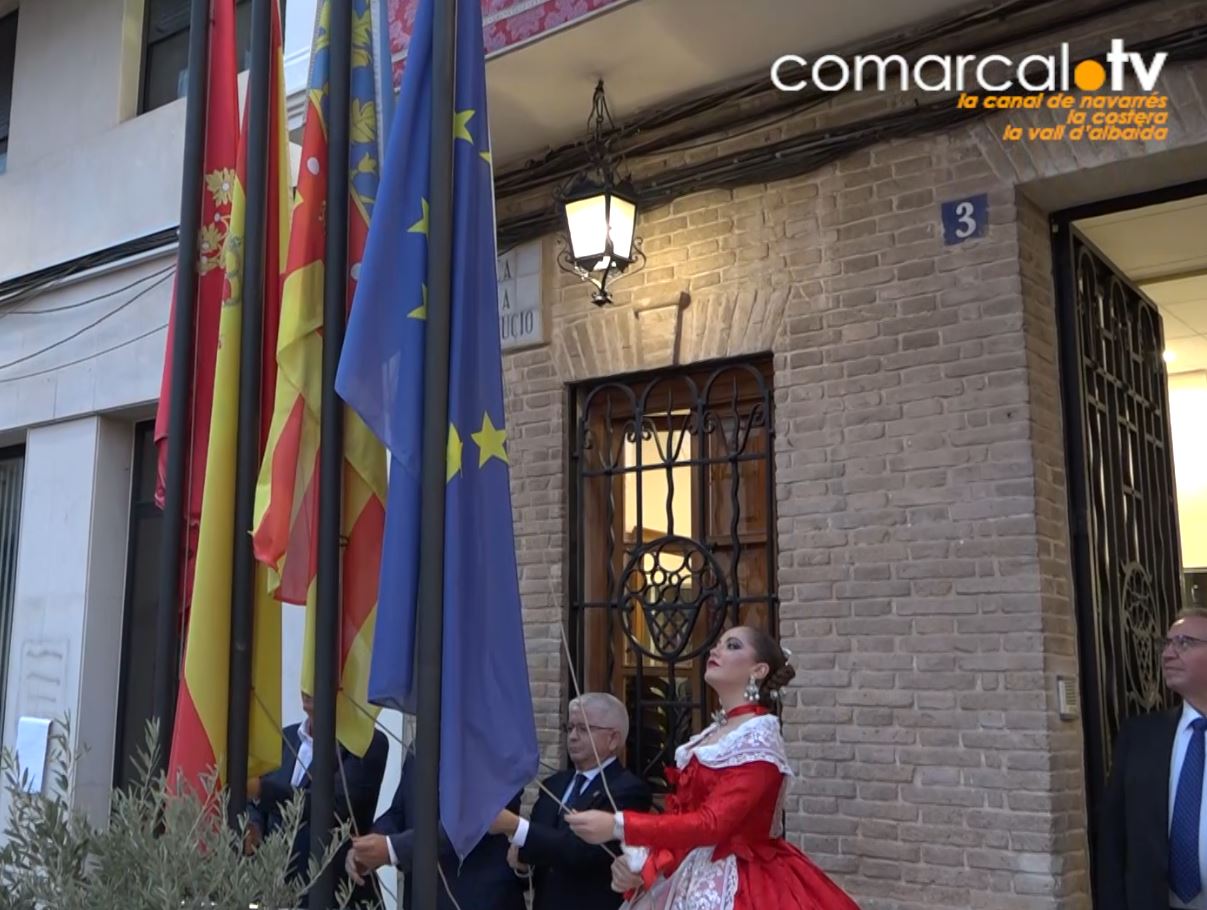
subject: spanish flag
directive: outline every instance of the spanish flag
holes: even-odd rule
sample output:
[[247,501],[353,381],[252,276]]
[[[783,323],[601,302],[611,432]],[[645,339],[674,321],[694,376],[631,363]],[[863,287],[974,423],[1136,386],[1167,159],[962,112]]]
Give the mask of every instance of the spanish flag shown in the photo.
[[[185,486],[184,570],[181,580],[183,610],[180,618],[185,620],[191,591],[201,510],[220,316],[225,285],[221,254],[230,224],[239,142],[235,13],[233,0],[212,0],[211,17],[201,219],[198,244],[191,393],[186,424],[187,444]],[[176,329],[176,302],[173,298],[154,434],[157,451],[156,504],[164,508],[171,388],[173,339]]]
[[[174,786],[180,776],[199,793],[203,777],[217,769],[220,784],[226,784],[233,547],[251,529],[237,529],[234,521],[237,426],[244,266],[246,257],[245,228],[249,112],[245,109],[234,185],[230,228],[222,251],[226,282],[220,322],[192,605],[188,620],[182,685],[179,693],[168,778]],[[278,4],[273,5],[263,307],[263,336],[260,449],[263,453],[275,390],[275,371],[271,354],[276,348],[280,316],[280,274],[288,244],[289,167],[281,27]],[[252,778],[275,768],[280,764],[281,640],[279,604],[268,595],[267,572],[257,566],[255,584],[253,657],[248,774]],[[233,0],[222,0],[229,11],[233,24]]]
[[[313,49],[297,196],[293,210],[278,343],[276,400],[269,440],[257,486],[254,544],[257,558],[271,569],[273,593],[282,601],[307,605],[301,687],[312,693],[316,591],[325,263],[325,226],[328,150],[327,134],[330,0],[321,0]],[[340,687],[337,702],[337,738],[349,751],[362,756],[369,746],[378,709],[367,702],[367,682],[377,604],[386,488],[385,450],[355,413],[344,407],[343,535],[339,651]],[[378,184],[378,130],[370,0],[353,0],[348,263],[347,302],[352,301]]]

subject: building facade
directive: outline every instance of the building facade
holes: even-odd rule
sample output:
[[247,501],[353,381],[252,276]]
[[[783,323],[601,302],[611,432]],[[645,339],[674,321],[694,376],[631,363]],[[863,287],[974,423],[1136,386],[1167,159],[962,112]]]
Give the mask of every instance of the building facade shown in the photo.
[[[622,688],[649,743],[630,740],[647,772],[660,766],[686,729],[706,721],[698,661],[646,659],[638,706],[635,661],[640,621],[591,618],[598,599],[640,615],[653,573],[667,569],[665,535],[687,536],[718,558],[716,572],[741,589],[714,596],[736,617],[760,621],[770,614],[799,671],[782,714],[798,776],[786,811],[789,834],[869,908],[1089,908],[1091,822],[1110,737],[1123,717],[1163,703],[1155,644],[1181,598],[1102,583],[1076,604],[1075,574],[1095,559],[1072,499],[1085,476],[1069,476],[1072,379],[1060,341],[1060,313],[1080,305],[1066,283],[1069,209],[1131,196],[1120,209],[1202,195],[1207,157],[1207,67],[1195,60],[1169,60],[1156,89],[1168,97],[1169,135],[1163,142],[1007,141],[1005,127],[1052,128],[1064,119],[1047,109],[992,113],[957,126],[865,145],[792,178],[689,193],[639,214],[645,270],[615,281],[613,306],[599,308],[579,279],[550,268],[547,344],[508,356],[506,371],[515,505],[535,689],[550,760],[560,752],[554,721],[569,688],[563,634],[591,682]],[[636,155],[627,162],[639,187],[686,166],[907,111],[920,96],[850,94],[732,140],[722,129],[707,146]],[[1081,20],[1010,47],[1012,54],[1053,53],[1068,41],[1075,59],[1099,53],[1115,37],[1132,46],[1204,25],[1202,6],[1158,3],[1101,17],[1082,4]],[[945,238],[942,205],[984,196],[975,239]],[[1125,486],[1142,485],[1140,455],[1104,446],[1097,453]],[[1129,565],[1178,561],[1176,527],[1161,546],[1114,555]],[[502,195],[500,225],[540,210],[540,191]],[[700,640],[671,627],[658,632],[668,652],[689,655]],[[620,477],[646,476],[646,494],[622,500]],[[656,545],[643,553],[645,574],[631,563],[652,530]],[[1171,489],[1156,513],[1177,521]],[[1145,516],[1122,517],[1143,537]]]
[[[1008,16],[939,0],[892,11],[858,4],[737,14],[711,1],[640,0],[625,4],[495,4],[487,21],[498,213],[509,450],[531,680],[545,762],[563,763],[562,711],[578,685],[623,695],[634,719],[627,761],[658,785],[672,748],[708,717],[700,657],[725,622],[765,624],[791,650],[798,673],[781,710],[797,777],[786,808],[787,832],[867,908],[1089,908],[1093,808],[1121,719],[1167,702],[1149,643],[1190,588],[1188,472],[1171,450],[1187,430],[1169,418],[1171,395],[1206,374],[1207,360],[1178,371],[1176,325],[1207,295],[1191,282],[1207,265],[1179,252],[1207,191],[1207,10],[1194,1],[1025,3]],[[85,262],[31,299],[0,306],[0,607],[10,583],[3,743],[12,744],[18,717],[74,714],[96,757],[76,785],[79,803],[102,815],[139,707],[127,692],[153,603],[157,516],[147,488],[174,252],[150,241],[98,271]],[[182,101],[137,113],[146,97],[142,2],[46,0],[19,8],[7,165],[0,192],[0,283],[169,229],[178,215]],[[1055,107],[962,112],[951,93],[910,88],[793,95],[726,88],[761,81],[779,54],[860,53],[884,37],[908,56],[973,50],[1099,58],[1116,39],[1145,56],[1167,53],[1151,93],[1167,99],[1164,138],[1074,140],[1056,131],[1069,117]],[[597,78],[605,78],[629,171],[648,200],[637,216],[645,267],[616,281],[611,305],[596,306],[585,283],[556,267],[562,241],[549,218]],[[285,27],[291,99],[304,83],[313,4],[290,0]],[[1158,210],[1151,224],[1177,223],[1148,272],[1128,255],[1145,237],[1119,234],[1126,213]],[[409,2],[389,6],[393,55],[404,66]],[[301,646],[300,618],[286,634],[287,655]],[[287,660],[286,694],[296,687],[297,660]],[[1094,91],[1070,89],[1075,110]],[[748,166],[769,148],[774,166]]]

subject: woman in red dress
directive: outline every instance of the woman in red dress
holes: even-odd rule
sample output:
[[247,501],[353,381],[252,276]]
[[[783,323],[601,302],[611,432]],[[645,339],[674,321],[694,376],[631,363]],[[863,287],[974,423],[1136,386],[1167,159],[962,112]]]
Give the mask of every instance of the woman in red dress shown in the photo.
[[613,888],[633,891],[626,906],[633,910],[859,910],[855,903],[799,850],[785,840],[779,823],[784,796],[791,776],[778,721],[770,709],[794,674],[784,651],[769,635],[750,627],[737,627],[725,633],[710,654],[704,679],[716,693],[722,708],[711,725],[676,751],[676,769],[666,769],[675,794],[667,797],[665,814],[588,811],[567,814],[566,822],[582,840],[595,845],[621,839],[625,850],[613,868]]

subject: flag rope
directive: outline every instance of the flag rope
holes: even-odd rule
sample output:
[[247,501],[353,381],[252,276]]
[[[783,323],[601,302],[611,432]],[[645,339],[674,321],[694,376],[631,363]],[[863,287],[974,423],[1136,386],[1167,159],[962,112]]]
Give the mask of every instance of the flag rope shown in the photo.
[[[535,784],[540,791],[552,799],[564,813],[572,813],[574,810],[567,806],[561,798],[555,794],[539,780],[535,780]],[[378,726],[387,736],[396,742],[414,758],[413,744],[404,743],[402,739],[386,728]],[[549,771],[557,774],[561,770],[552,766],[545,762],[538,759],[540,766]],[[614,860],[617,856],[604,843],[600,845]],[[365,711],[361,705],[355,705],[358,710]]]
[[[372,718],[374,727],[393,739],[409,754],[414,757],[413,742],[409,744],[378,723],[377,719],[350,698],[348,700]],[[279,729],[284,729],[278,718],[274,717],[270,709],[253,689],[253,697],[270,722]],[[437,864],[438,873],[449,898],[456,910],[462,910],[448,883],[442,868]],[[350,809],[351,799],[342,759],[337,754],[337,762],[344,790],[346,803]],[[397,895],[374,873],[372,877],[374,886],[387,894],[397,907]],[[281,740],[292,754],[295,761],[300,759],[298,753],[286,739]],[[353,836],[361,836],[355,818],[351,817]],[[305,777],[313,783],[309,765],[304,770]]]
[[[564,618],[559,627],[562,643],[575,692],[576,699],[581,699],[583,694],[579,685],[577,674],[572,660],[567,637]],[[593,734],[587,712],[583,709],[582,714],[597,767],[602,764],[594,739]],[[605,775],[602,770],[599,775],[606,794],[614,813],[620,813],[613,797]]]

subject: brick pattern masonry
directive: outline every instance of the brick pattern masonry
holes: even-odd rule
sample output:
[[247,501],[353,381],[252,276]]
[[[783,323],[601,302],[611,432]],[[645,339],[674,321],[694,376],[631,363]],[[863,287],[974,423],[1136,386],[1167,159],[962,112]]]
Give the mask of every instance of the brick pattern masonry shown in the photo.
[[[1137,143],[1094,147],[1000,142],[1001,116],[944,134],[872,148],[795,181],[689,196],[641,217],[648,267],[618,284],[616,307],[597,311],[583,285],[561,274],[551,281],[551,345],[507,356],[505,369],[515,512],[532,681],[545,760],[559,761],[563,669],[561,631],[566,595],[566,382],[671,363],[675,309],[641,310],[691,292],[684,318],[681,362],[772,350],[777,413],[776,471],[782,640],[795,652],[798,674],[783,715],[797,778],[788,803],[789,835],[870,910],[1089,908],[1080,724],[1058,719],[1054,677],[1077,674],[1048,217],[1026,198],[1028,183],[1159,151]],[[1159,87],[1172,99],[1171,149],[1207,144],[1207,65],[1169,66]],[[976,192],[989,193],[991,227],[986,238],[944,247],[937,204]],[[1160,18],[1150,4],[1130,27],[1140,32]],[[1193,5],[1173,4],[1183,21],[1203,16]]]

